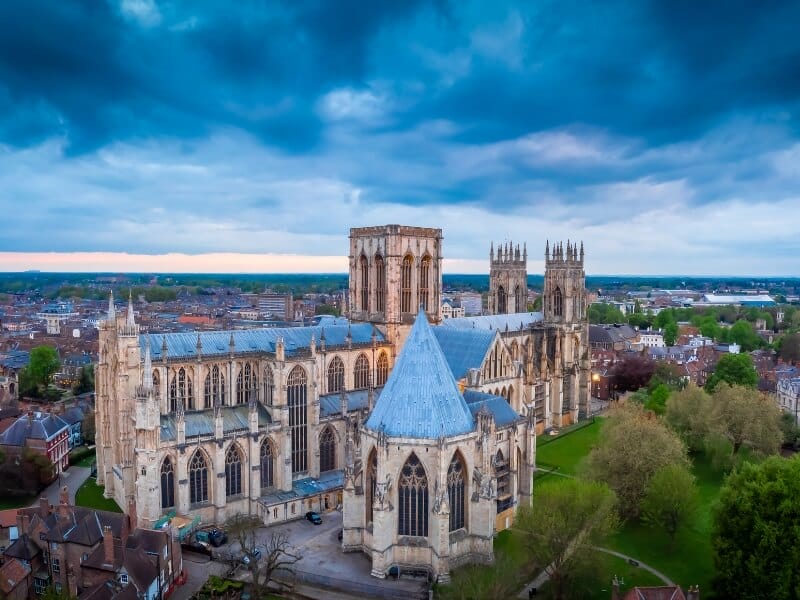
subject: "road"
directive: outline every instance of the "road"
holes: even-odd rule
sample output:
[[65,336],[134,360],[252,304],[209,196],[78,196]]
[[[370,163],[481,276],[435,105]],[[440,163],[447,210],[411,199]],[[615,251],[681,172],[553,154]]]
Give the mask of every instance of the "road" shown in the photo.
[[56,480],[52,483],[41,493],[32,506],[39,506],[39,498],[46,497],[51,505],[59,505],[60,488],[65,485],[69,488],[70,500],[71,505],[75,505],[75,496],[76,492],[80,487],[89,477],[91,470],[89,467],[83,467],[71,466],[68,470],[58,476]]

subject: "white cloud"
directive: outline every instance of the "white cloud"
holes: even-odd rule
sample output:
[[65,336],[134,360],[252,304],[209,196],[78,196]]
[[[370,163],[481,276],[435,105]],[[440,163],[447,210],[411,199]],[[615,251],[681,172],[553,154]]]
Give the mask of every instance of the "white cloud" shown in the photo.
[[338,120],[351,119],[366,122],[376,121],[383,116],[386,106],[386,98],[370,90],[357,90],[350,88],[340,88],[330,92],[323,97],[320,102],[320,110],[323,116],[331,120]]
[[121,14],[128,19],[136,21],[143,26],[150,27],[158,25],[161,21],[161,14],[156,4],[155,0],[121,0],[119,7]]

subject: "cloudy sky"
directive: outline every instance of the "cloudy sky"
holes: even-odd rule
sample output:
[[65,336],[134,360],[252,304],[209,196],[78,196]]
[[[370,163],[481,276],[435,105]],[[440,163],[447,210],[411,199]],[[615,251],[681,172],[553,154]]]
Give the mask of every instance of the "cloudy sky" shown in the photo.
[[140,0],[11,0],[0,5],[0,270],[293,271],[345,271],[348,228],[396,222],[444,228],[448,272],[486,272],[489,242],[525,241],[531,254],[529,273],[541,272],[545,239],[584,240],[589,274],[800,275],[800,2],[738,1],[470,2],[354,1],[221,2]]

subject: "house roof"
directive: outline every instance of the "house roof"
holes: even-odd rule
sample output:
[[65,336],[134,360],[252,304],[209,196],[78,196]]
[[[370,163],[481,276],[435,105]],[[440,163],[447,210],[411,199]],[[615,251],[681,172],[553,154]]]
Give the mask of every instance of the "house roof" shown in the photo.
[[281,337],[284,341],[286,354],[291,355],[300,350],[309,348],[313,336],[318,344],[324,335],[327,346],[342,346],[346,344],[348,332],[354,345],[371,343],[373,334],[378,342],[385,341],[383,334],[369,323],[358,324],[271,328],[262,328],[226,331],[184,332],[158,334],[140,337],[142,352],[149,338],[152,360],[161,359],[162,344],[167,343],[167,358],[184,358],[197,356],[197,343],[199,337],[202,355],[224,355],[230,352],[230,340],[232,335],[234,342],[234,352],[238,353],[275,352],[276,343]]
[[[215,431],[215,423],[214,408],[198,411],[188,411],[184,413],[185,433],[185,438],[213,435]],[[249,408],[246,404],[236,406],[223,406],[220,411],[223,421],[223,432],[227,433],[249,429]],[[163,441],[172,441],[177,439],[177,420],[174,413],[161,415],[160,420],[161,429],[159,438]],[[258,414],[259,426],[265,426],[272,422],[269,412],[261,403],[255,403]]]
[[511,331],[516,331],[527,327],[532,324],[543,320],[543,314],[540,312],[515,313],[498,315],[489,315],[466,317],[453,318],[444,320],[441,326],[446,327],[474,329],[495,330],[505,331],[507,329]]
[[445,357],[423,311],[420,311],[384,388],[365,426],[375,431],[384,431],[388,436],[432,439],[462,434],[474,430],[473,416],[461,394]]
[[469,369],[480,367],[498,332],[482,329],[440,327],[433,328],[434,334],[445,357],[452,374],[457,380],[465,377]]
[[17,446],[24,446],[27,439],[36,439],[49,440],[61,433],[65,429],[70,425],[59,416],[48,413],[35,412],[21,416],[0,435],[0,443]]
[[508,425],[520,419],[520,415],[513,409],[505,398],[482,392],[468,390],[464,392],[464,398],[468,405],[474,417],[482,408],[486,408],[492,415],[497,426],[503,426]]
[[0,568],[0,592],[6,595],[10,594],[31,572],[31,568],[14,557],[5,562]]

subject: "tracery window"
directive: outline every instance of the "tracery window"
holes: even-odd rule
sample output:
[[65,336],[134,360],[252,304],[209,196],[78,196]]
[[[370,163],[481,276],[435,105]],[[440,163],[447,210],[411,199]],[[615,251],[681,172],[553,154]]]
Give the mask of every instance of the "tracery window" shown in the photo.
[[494,471],[497,483],[497,512],[499,513],[511,506],[512,500],[510,485],[510,472],[509,465],[500,449],[498,451],[493,462]]
[[248,362],[244,366],[237,377],[237,404],[243,404],[257,400],[257,393],[258,387],[257,378],[257,374]]
[[320,461],[320,472],[330,471],[336,469],[336,461],[335,457],[336,449],[336,440],[335,433],[329,425],[323,431],[319,439]]
[[268,439],[262,443],[260,450],[261,482],[262,489],[270,487],[274,485],[273,478],[273,473],[274,469],[273,460],[274,456],[272,446]]
[[563,296],[559,286],[554,289],[552,301],[553,303],[553,312],[554,316],[563,316]]
[[170,458],[166,457],[162,463],[160,471],[161,487],[161,508],[168,508],[174,506],[175,502],[175,498],[174,491],[175,487],[174,472],[174,467]]
[[457,452],[453,457],[449,466],[447,476],[448,501],[450,509],[449,522],[449,530],[452,531],[465,527],[465,505],[466,471],[463,461]]
[[359,260],[360,288],[360,297],[361,303],[360,308],[364,311],[369,311],[369,268],[367,258],[362,254]]
[[328,389],[328,393],[333,393],[341,391],[344,387],[344,365],[342,360],[338,356],[334,356],[329,365],[327,371]]
[[170,385],[170,408],[171,412],[176,412],[179,401],[183,404],[184,409],[189,410],[194,410],[193,388],[191,378],[187,377],[186,369],[180,368],[177,373],[173,375]]
[[419,305],[425,311],[429,310],[430,276],[431,266],[431,256],[424,256],[421,262],[420,271],[419,294]]
[[412,281],[413,259],[409,254],[403,258],[401,269],[401,313],[412,313]]
[[210,372],[206,375],[204,389],[205,400],[204,404],[206,409],[211,408],[216,405],[224,405],[225,401],[225,377],[220,371],[219,366],[215,365]]
[[274,376],[271,368],[268,365],[264,370],[263,384],[264,392],[264,404],[268,406],[272,406],[273,402],[274,388]]
[[189,464],[190,503],[194,503],[207,502],[209,498],[208,495],[208,467],[204,455],[197,449]]
[[382,256],[376,255],[374,260],[375,264],[376,278],[376,312],[385,312],[385,289],[386,285],[385,264]]
[[354,369],[354,389],[363,389],[369,387],[370,371],[368,358],[364,354],[360,354],[356,361]]
[[381,351],[379,355],[377,360],[376,373],[376,386],[384,386],[388,378],[388,374],[389,366],[388,359],[387,355],[385,351]]
[[160,397],[160,376],[158,370],[153,370],[152,375],[152,385],[154,392],[155,397]]
[[292,473],[303,472],[307,470],[307,379],[305,371],[298,365],[293,368],[287,380],[287,403],[289,410],[289,426],[291,434],[291,449]]
[[370,524],[373,520],[373,505],[375,493],[377,474],[377,453],[374,447],[370,453],[368,458],[366,476],[366,484],[365,488],[366,498],[366,523]]
[[226,455],[225,462],[226,492],[226,497],[238,495],[242,493],[242,466],[241,455],[234,444],[228,450]]
[[412,453],[403,466],[399,480],[398,499],[399,504],[398,523],[398,534],[408,536],[428,536],[428,507],[429,503],[427,478],[423,466],[416,455]]
[[507,298],[505,290],[503,286],[499,286],[497,290],[497,314],[503,314],[507,313]]

